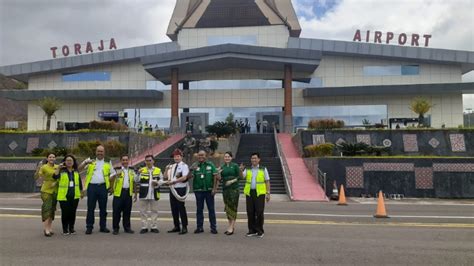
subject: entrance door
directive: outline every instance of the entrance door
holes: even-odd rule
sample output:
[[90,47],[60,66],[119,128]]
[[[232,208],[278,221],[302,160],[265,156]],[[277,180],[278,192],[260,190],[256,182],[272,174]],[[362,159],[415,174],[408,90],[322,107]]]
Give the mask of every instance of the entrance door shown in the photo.
[[200,134],[205,132],[205,129],[208,124],[208,113],[181,113],[181,128],[183,132],[191,131],[193,135],[194,134]]
[[[283,119],[282,112],[257,112],[257,120],[260,120],[261,125],[260,128],[260,133],[273,133],[274,128],[276,128],[278,133],[279,132],[280,132],[283,121]],[[266,128],[263,126],[267,124]]]

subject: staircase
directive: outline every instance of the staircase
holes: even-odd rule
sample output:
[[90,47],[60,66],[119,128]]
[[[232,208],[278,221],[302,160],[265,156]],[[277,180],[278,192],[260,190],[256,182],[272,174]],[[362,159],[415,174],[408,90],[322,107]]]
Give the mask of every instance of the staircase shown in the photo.
[[[241,137],[237,153],[233,161],[239,164],[242,163],[247,167],[251,166],[250,158],[252,153],[257,152],[260,154],[260,165],[266,167],[270,176],[271,194],[286,194],[286,192],[283,174],[280,158],[278,157],[274,134],[242,134]],[[245,180],[240,180],[241,188],[243,188],[245,184]]]

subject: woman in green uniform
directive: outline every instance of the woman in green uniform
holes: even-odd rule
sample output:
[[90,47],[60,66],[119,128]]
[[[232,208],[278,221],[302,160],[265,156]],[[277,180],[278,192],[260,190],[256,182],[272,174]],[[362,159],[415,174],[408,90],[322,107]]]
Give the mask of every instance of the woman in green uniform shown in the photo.
[[49,154],[46,159],[46,163],[40,162],[40,164],[35,175],[35,179],[40,183],[42,182],[41,189],[41,198],[43,202],[41,209],[42,218],[44,230],[44,234],[47,238],[53,235],[52,228],[52,221],[54,220],[56,207],[57,203],[57,182],[53,177],[55,170],[59,167],[55,163],[56,158],[55,154]]
[[238,204],[240,191],[239,190],[239,180],[242,176],[242,171],[236,163],[232,162],[232,157],[233,157],[231,152],[226,152],[224,155],[224,164],[220,168],[220,172],[222,179],[223,194],[223,198],[225,206],[225,210],[228,221],[229,222],[227,231],[224,233],[227,235],[232,235],[234,231],[237,214]]

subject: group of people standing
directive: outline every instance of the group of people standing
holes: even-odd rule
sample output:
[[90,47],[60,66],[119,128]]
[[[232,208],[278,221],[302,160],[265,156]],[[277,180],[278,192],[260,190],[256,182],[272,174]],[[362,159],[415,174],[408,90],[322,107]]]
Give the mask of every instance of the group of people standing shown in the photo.
[[[108,194],[113,193],[113,206],[112,233],[118,235],[122,219],[123,232],[133,234],[130,220],[133,203],[138,200],[141,222],[140,234],[159,233],[158,224],[158,204],[161,186],[170,186],[170,204],[174,226],[168,233],[188,234],[188,221],[185,202],[190,190],[191,179],[196,200],[196,225],[195,234],[204,233],[204,202],[209,212],[210,233],[218,234],[214,198],[220,181],[222,184],[223,196],[228,225],[225,235],[234,235],[240,193],[239,180],[245,178],[244,195],[245,193],[248,221],[248,236],[263,237],[264,206],[270,199],[270,180],[267,169],[260,165],[260,154],[254,153],[251,157],[251,167],[246,169],[243,165],[238,165],[232,161],[232,152],[225,152],[224,162],[219,168],[207,159],[207,151],[199,150],[196,162],[189,166],[183,161],[183,153],[178,149],[173,152],[174,163],[167,165],[163,172],[156,166],[152,155],[145,156],[145,166],[136,171],[130,167],[130,159],[127,154],[120,157],[121,166],[115,170],[111,163],[104,160],[105,150],[103,146],[97,146],[95,159],[88,158],[79,164],[73,155],[66,155],[59,165],[55,164],[56,158],[54,154],[49,154],[45,162],[39,165],[35,177],[42,182],[41,193],[42,205],[41,209],[44,235],[50,237],[54,234],[52,228],[57,202],[60,204],[63,235],[76,234],[75,225],[77,207],[80,199],[87,195],[86,235],[93,233],[95,219],[94,214],[97,204],[99,205],[99,232],[111,233],[106,224]],[[80,174],[85,169],[85,180],[80,179]]]

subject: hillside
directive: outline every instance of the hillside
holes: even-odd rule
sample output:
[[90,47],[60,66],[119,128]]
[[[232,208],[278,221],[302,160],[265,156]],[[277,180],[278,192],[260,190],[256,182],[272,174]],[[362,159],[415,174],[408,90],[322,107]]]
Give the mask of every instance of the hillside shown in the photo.
[[[0,117],[0,129],[5,127],[5,121],[22,121],[22,124],[26,124],[27,118],[27,103],[23,102],[18,102],[3,98],[0,97],[0,104],[1,108]],[[26,85],[22,83],[12,79],[6,77],[0,74],[0,90],[25,89]]]

